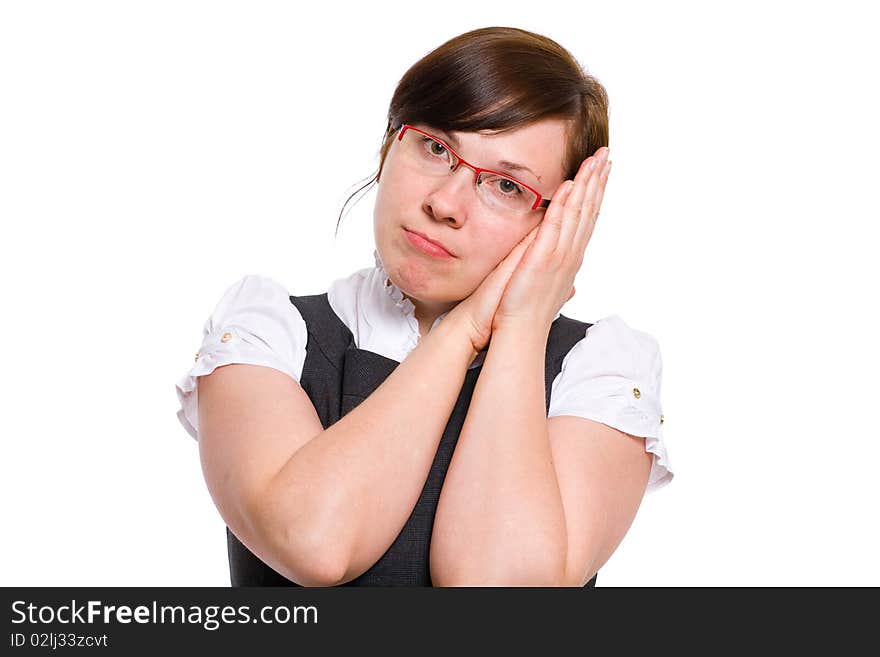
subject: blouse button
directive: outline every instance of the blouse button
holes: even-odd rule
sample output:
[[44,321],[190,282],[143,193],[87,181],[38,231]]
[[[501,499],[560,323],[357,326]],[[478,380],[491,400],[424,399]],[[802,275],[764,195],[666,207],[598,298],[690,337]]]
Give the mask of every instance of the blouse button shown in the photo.
[[221,342],[226,343],[230,340],[232,339],[232,334],[229,332],[225,332],[221,337]]
[[660,424],[663,424],[664,422],[664,417],[662,414],[660,417]]
[[199,352],[196,352],[195,355],[195,360],[197,361],[199,357]]
[[640,391],[638,388],[634,388],[632,392],[633,392],[633,394],[636,399],[640,398]]

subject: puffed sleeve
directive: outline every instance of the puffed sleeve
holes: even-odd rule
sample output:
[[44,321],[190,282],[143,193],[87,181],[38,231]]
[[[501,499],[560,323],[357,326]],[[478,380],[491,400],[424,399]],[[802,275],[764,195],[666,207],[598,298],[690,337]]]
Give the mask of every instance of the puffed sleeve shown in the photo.
[[646,492],[653,492],[672,481],[673,473],[663,438],[661,394],[662,361],[658,343],[651,335],[631,328],[616,314],[597,321],[588,328],[585,335],[566,355],[560,372],[552,383],[548,416],[573,415],[597,421],[631,435],[645,437],[645,450],[653,454],[653,464]]
[[194,366],[176,383],[176,391],[180,404],[177,416],[182,425],[193,438],[198,440],[198,422],[197,377],[211,373],[218,367],[233,363],[261,365],[285,372],[299,383],[306,355],[307,329],[302,316],[290,300],[288,291],[272,278],[256,275],[246,275],[227,289],[203,326],[203,340],[196,354]]

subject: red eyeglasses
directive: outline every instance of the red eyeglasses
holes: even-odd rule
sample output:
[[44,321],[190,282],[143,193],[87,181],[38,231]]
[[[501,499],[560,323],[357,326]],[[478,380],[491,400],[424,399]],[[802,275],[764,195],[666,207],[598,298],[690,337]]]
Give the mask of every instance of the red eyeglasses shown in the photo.
[[432,176],[444,176],[456,172],[459,166],[464,165],[474,171],[474,182],[480,198],[489,208],[495,211],[513,213],[525,213],[549,206],[551,199],[546,199],[534,188],[518,180],[500,172],[475,166],[466,161],[453,149],[441,139],[425,131],[408,124],[402,124],[396,141],[401,142],[403,154],[408,164],[421,173]]

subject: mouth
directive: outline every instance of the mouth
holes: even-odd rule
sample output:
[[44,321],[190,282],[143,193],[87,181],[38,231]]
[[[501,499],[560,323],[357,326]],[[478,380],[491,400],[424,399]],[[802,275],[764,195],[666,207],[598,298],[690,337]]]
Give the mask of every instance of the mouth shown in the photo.
[[443,244],[430,238],[426,235],[417,231],[413,231],[403,228],[409,242],[418,249],[424,253],[440,258],[452,258],[455,256],[445,248]]

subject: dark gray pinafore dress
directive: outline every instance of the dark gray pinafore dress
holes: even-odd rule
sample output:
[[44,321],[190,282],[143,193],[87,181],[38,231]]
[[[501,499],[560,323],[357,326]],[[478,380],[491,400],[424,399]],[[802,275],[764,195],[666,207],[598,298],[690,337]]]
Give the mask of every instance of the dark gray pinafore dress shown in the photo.
[[[289,297],[304,319],[308,331],[307,352],[300,383],[314,405],[325,429],[347,414],[373,392],[400,363],[391,359],[355,346],[351,332],[329,305],[327,293],[316,295]],[[442,486],[481,369],[480,365],[468,370],[458,399],[448,421],[422,492],[407,522],[390,547],[371,568],[342,586],[432,586],[429,568],[429,547],[435,514]],[[232,586],[300,586],[278,573],[248,550],[227,527],[226,532]],[[547,343],[545,377],[546,405],[549,410],[551,384],[561,368],[563,359],[574,344],[584,337],[588,324],[560,315],[552,324]],[[595,575],[585,586],[595,587]]]

